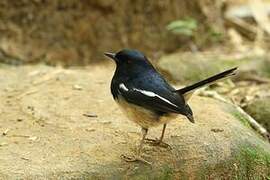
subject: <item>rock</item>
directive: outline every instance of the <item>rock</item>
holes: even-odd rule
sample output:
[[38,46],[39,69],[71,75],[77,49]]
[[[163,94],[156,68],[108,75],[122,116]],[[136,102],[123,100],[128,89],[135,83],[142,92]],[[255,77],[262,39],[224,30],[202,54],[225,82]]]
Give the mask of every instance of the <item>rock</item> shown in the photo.
[[[169,124],[165,136],[164,141],[171,145],[171,150],[146,144],[143,149],[143,157],[152,163],[152,167],[139,162],[131,163],[124,162],[120,157],[121,154],[134,154],[140,139],[140,128],[131,122],[122,114],[110,95],[109,86],[114,68],[111,63],[82,69],[66,70],[43,66],[4,67],[0,69],[0,108],[2,112],[0,116],[0,132],[6,129],[10,130],[7,135],[1,137],[0,150],[0,179],[109,179],[222,179],[239,179],[268,178],[270,171],[270,145],[248,126],[244,117],[231,106],[213,99],[195,96],[191,98],[190,104],[194,112],[196,124],[192,124],[183,117],[179,116]],[[159,137],[162,127],[150,129],[149,138]],[[80,84],[83,88],[80,92],[72,89],[73,84]],[[84,116],[89,113],[97,115],[95,118]],[[17,89],[13,91],[2,91],[8,87]],[[18,123],[18,117],[24,120]],[[32,73],[36,71],[41,73]]]
[[265,56],[244,56],[237,57],[237,55],[223,55],[226,53],[221,54],[217,52],[207,53],[191,53],[187,52],[185,53],[175,53],[170,55],[164,56],[157,62],[157,66],[161,71],[164,74],[168,77],[174,82],[179,83],[193,83],[220,72],[233,67],[239,67],[238,74],[235,78],[243,80],[248,79],[256,78],[258,76],[268,78],[270,77],[269,68],[270,70],[270,61],[269,57]]
[[257,99],[253,101],[245,107],[245,111],[249,114],[261,124],[270,132],[270,97],[267,97],[263,98]]

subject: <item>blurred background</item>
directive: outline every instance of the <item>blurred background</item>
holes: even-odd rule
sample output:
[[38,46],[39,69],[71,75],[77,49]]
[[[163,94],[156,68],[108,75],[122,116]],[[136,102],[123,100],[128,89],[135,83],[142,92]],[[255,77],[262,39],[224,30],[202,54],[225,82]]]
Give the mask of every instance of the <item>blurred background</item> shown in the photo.
[[[191,2],[173,0],[171,1],[145,1],[141,0],[131,1],[119,0],[121,1],[105,0],[85,0],[81,1],[71,0],[59,0],[55,1],[43,0],[24,0],[16,1],[2,0],[0,6],[1,19],[0,23],[1,39],[0,45],[1,49],[1,57],[6,56],[18,63],[26,63],[45,62],[53,65],[57,64],[70,65],[84,65],[104,59],[102,53],[107,50],[118,50],[124,47],[130,47],[139,49],[152,54],[157,54],[173,52],[180,48],[189,48],[191,41],[201,48],[212,44],[213,39],[212,35],[218,33],[223,33],[222,12],[223,3],[212,4],[211,1],[189,1]],[[190,18],[187,22],[183,24],[184,32],[189,31],[186,35],[176,35],[166,28],[168,24],[173,21],[186,18]],[[203,36],[198,37],[201,33],[208,33]],[[192,21],[192,27],[188,24]]]
[[[56,179],[60,177],[79,179],[89,179],[90,175],[99,172],[101,176],[107,173],[117,174],[113,179],[123,172],[123,177],[136,171],[140,173],[149,171],[149,177],[153,179],[152,173],[164,173],[164,179],[170,179],[170,174],[184,174],[187,179],[229,179],[233,177],[237,179],[270,179],[270,147],[268,142],[270,127],[270,0],[96,0],[0,0],[0,134],[0,179],[20,179],[24,177],[28,179],[42,177]],[[177,121],[170,125],[166,139],[174,151],[166,152],[147,146],[149,155],[153,161],[165,162],[154,164],[159,168],[148,169],[141,165],[133,164],[129,167],[119,158],[121,153],[133,150],[141,134],[138,128],[123,116],[111,97],[109,86],[115,67],[114,63],[104,57],[103,52],[116,52],[124,48],[138,49],[147,55],[154,65],[174,86],[179,87],[190,84],[230,68],[239,67],[237,76],[197,91],[197,95],[211,98],[194,96],[190,102],[195,114],[196,124],[192,125],[187,121]],[[153,138],[160,133],[158,128],[153,128]]]
[[43,62],[52,65],[85,65],[104,60],[102,53],[106,51],[116,51],[125,47],[135,48],[141,50],[151,57],[156,59],[164,54],[180,51],[190,51],[195,52],[215,49],[225,53],[231,52],[263,54],[267,53],[270,29],[268,16],[270,12],[269,0],[195,0],[189,1],[167,0],[155,0],[145,1],[141,0],[131,1],[120,0],[116,2],[112,0],[84,0],[80,1],[72,0],[23,0],[17,1],[1,0],[0,5],[0,60],[12,64],[23,64]]

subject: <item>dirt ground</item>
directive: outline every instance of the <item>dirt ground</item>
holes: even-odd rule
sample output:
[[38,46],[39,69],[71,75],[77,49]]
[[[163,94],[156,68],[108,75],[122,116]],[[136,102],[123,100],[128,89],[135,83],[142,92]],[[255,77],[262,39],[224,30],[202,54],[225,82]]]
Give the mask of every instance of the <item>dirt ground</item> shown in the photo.
[[[233,154],[245,144],[257,146],[269,150],[270,146],[260,138],[250,129],[228,112],[222,103],[212,99],[200,97],[193,97],[190,103],[195,115],[195,125],[180,116],[169,124],[164,140],[171,145],[172,149],[167,149],[146,144],[143,150],[143,157],[152,163],[152,166],[140,163],[126,163],[119,156],[124,153],[130,154],[134,153],[140,138],[140,128],[128,120],[120,111],[111,96],[109,88],[115,65],[111,63],[76,69],[69,69],[55,68],[41,65],[16,67],[0,66],[0,179],[7,179],[36,179],[51,179],[55,178],[70,179],[75,178],[79,179],[90,178],[102,179],[106,177],[111,179],[148,177],[153,178],[157,177],[172,178],[194,179],[198,177],[211,177],[206,174],[218,175],[222,174],[226,176],[228,169],[232,170],[229,176],[237,174],[238,164],[233,165],[229,164],[226,171],[218,171],[219,164],[225,164],[232,158]],[[150,129],[149,137],[154,138],[160,136],[162,127]],[[206,167],[211,167],[203,172]]]

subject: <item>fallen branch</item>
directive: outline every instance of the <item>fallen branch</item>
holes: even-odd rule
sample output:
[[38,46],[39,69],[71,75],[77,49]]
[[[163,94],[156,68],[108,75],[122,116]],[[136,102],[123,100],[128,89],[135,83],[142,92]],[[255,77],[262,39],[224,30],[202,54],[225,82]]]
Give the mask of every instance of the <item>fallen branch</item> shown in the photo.
[[253,128],[258,132],[270,142],[270,135],[266,129],[262,126],[254,119],[248,114],[240,107],[234,104],[228,100],[221,96],[221,95],[214,91],[199,91],[199,95],[205,96],[207,97],[211,97],[216,99],[230,104],[240,112],[246,119],[251,126]]

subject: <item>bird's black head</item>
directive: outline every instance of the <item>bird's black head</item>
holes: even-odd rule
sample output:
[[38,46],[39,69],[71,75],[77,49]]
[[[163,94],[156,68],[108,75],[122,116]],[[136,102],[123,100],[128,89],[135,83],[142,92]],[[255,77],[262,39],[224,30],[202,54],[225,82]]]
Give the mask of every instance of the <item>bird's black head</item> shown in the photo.
[[136,50],[128,49],[124,49],[116,53],[107,53],[109,52],[104,53],[104,55],[112,59],[116,62],[117,66],[121,66],[123,65],[128,66],[126,65],[130,66],[138,64],[150,64],[148,60],[147,59],[144,54]]

